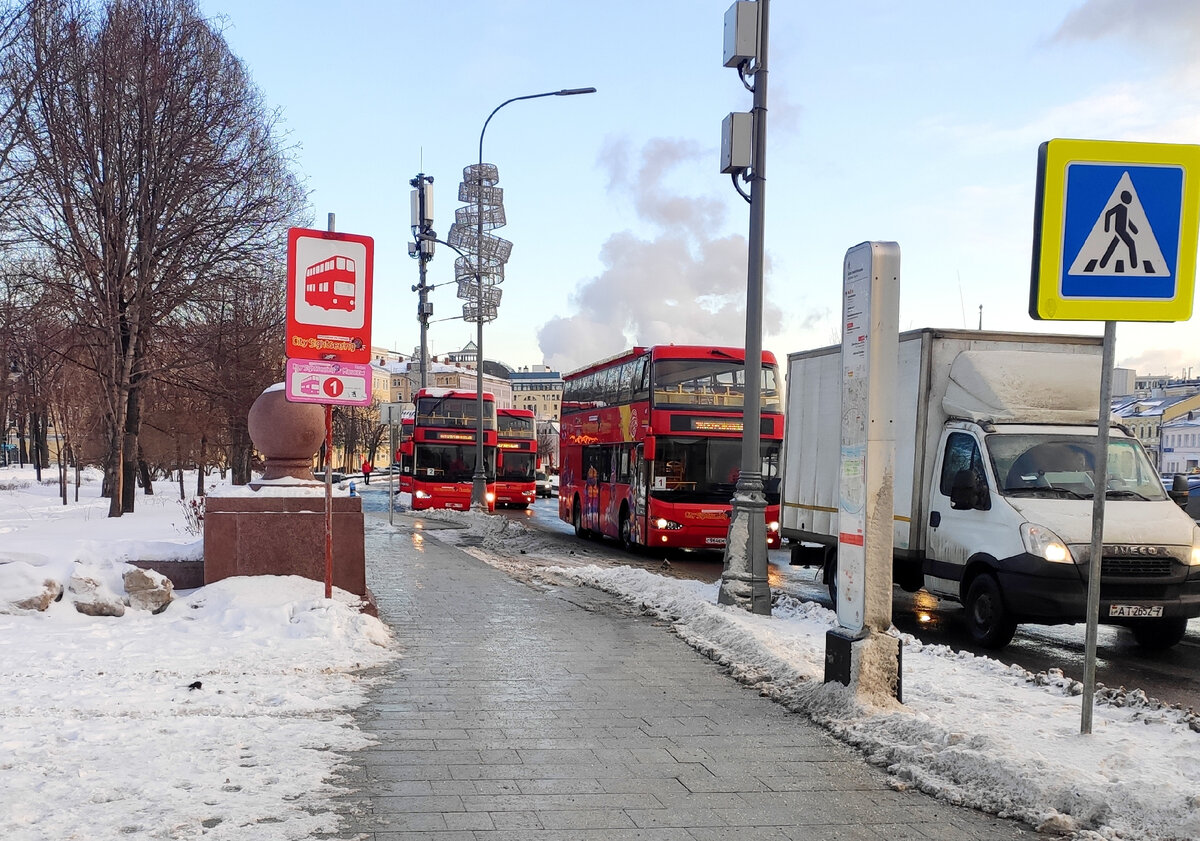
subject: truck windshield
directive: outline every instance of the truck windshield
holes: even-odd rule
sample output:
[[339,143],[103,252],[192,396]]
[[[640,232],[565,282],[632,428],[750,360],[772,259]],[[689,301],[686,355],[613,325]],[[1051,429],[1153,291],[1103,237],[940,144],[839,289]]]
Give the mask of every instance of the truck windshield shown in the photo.
[[[987,435],[986,443],[1000,492],[1005,495],[1066,495],[1091,498],[1094,493],[1095,437],[1060,434],[996,434]],[[1127,438],[1110,438],[1108,445],[1108,496],[1115,498],[1142,499],[1157,501],[1167,499],[1161,480],[1138,442]]]

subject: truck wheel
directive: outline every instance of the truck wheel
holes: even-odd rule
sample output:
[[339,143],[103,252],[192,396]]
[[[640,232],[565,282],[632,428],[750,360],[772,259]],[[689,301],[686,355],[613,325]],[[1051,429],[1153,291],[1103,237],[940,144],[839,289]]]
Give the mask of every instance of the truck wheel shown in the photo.
[[966,618],[968,629],[973,640],[983,647],[991,649],[1001,649],[1009,643],[1014,635],[1017,623],[1013,619],[1005,607],[1000,587],[996,579],[991,574],[981,574],[971,583],[965,603]]
[[636,554],[639,548],[632,535],[632,529],[631,520],[627,509],[622,508],[620,518],[619,536],[621,545],[624,550],[631,554]]
[[832,609],[836,611],[838,602],[837,573],[837,565],[836,560],[827,560],[824,565],[824,577],[832,604]]
[[1130,628],[1138,645],[1147,650],[1162,650],[1173,646],[1182,640],[1185,634],[1188,621],[1186,617],[1165,617],[1138,620],[1130,624]]

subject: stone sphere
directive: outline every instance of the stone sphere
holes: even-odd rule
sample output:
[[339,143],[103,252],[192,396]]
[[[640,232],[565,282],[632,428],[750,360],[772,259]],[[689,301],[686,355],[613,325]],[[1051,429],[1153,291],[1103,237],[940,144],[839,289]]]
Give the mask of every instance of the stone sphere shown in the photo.
[[325,409],[320,404],[289,402],[282,387],[262,392],[253,404],[248,415],[248,432],[255,447],[266,459],[263,480],[291,477],[308,482],[314,481],[311,469],[313,456],[318,452],[325,437]]

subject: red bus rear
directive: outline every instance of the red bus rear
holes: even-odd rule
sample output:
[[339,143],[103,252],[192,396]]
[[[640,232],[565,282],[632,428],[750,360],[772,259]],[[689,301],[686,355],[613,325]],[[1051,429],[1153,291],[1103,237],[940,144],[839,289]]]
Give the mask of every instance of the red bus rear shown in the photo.
[[[400,426],[400,432],[399,445],[396,452],[396,460],[399,466],[398,489],[401,493],[412,493],[413,463],[413,448],[411,444],[413,438],[414,418],[415,410],[407,409],[402,414]],[[410,444],[406,448],[405,444]]]
[[498,431],[498,446],[496,482],[496,504],[508,507],[526,508],[534,502],[536,497],[535,477],[536,441],[534,414],[530,409],[497,409]]
[[[476,392],[437,388],[420,389],[414,398],[415,410],[411,445],[413,454],[412,483],[412,506],[414,510],[441,508],[464,510],[470,509],[477,454],[478,401]],[[487,502],[489,511],[494,509],[497,421],[494,396],[486,391],[483,395],[483,439],[484,471],[487,481]]]
[[[721,550],[726,545],[733,496],[741,463],[745,356],[743,348],[669,345],[636,348],[566,375],[561,412],[559,514],[580,536],[601,535],[616,538],[627,548],[643,547]],[[763,352],[760,371],[761,417],[761,471],[766,499],[767,545],[779,547],[780,459],[784,423],[774,354]]]

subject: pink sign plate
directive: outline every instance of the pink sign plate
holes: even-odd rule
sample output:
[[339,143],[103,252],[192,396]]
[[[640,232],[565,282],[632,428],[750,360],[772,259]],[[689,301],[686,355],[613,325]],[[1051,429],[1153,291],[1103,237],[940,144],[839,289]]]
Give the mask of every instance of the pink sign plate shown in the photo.
[[371,385],[371,369],[369,364],[331,362],[288,358],[286,368],[286,399],[291,402],[305,402],[340,405],[370,406],[372,402]]

